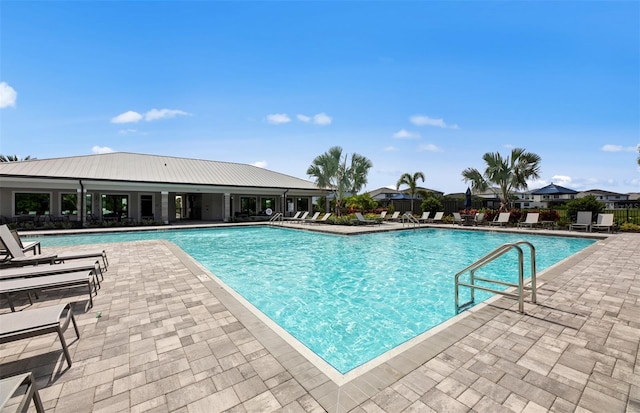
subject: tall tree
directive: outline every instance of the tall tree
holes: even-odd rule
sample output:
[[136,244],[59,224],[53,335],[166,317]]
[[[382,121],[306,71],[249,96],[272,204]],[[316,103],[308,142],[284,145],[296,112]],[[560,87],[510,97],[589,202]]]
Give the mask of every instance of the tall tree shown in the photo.
[[418,183],[418,179],[422,179],[423,183],[425,181],[425,177],[423,172],[418,171],[420,172],[416,172],[412,175],[408,173],[404,173],[397,182],[396,187],[397,191],[403,185],[409,186],[409,194],[411,197],[411,210],[413,214],[414,208],[414,198],[417,192]]
[[524,149],[520,148],[514,148],[511,152],[510,156],[502,157],[498,152],[492,153],[491,152],[483,154],[483,159],[487,165],[483,174],[474,168],[467,168],[462,172],[463,180],[472,183],[472,189],[475,191],[485,191],[491,186],[497,186],[499,189],[499,193],[501,204],[500,211],[508,211],[509,197],[512,191],[524,190],[527,189],[527,180],[539,178],[540,166],[541,159],[537,154],[528,152]]
[[349,163],[349,154],[344,155],[341,147],[336,146],[331,148],[325,153],[316,157],[307,170],[308,175],[315,178],[317,187],[331,188],[335,196],[335,211],[336,215],[340,215],[343,200],[347,192],[355,194],[363,188],[367,182],[367,174],[372,165],[371,161],[365,157],[355,153],[351,155]]
[[16,155],[4,155],[0,154],[0,162],[16,162],[25,161],[31,159],[31,157],[29,156],[25,156],[27,157],[21,159]]

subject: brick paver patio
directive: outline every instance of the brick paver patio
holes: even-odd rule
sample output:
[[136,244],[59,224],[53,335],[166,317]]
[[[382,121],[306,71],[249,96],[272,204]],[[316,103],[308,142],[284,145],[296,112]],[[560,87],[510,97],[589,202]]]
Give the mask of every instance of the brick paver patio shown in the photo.
[[[34,305],[41,306],[73,301],[81,337],[76,339],[71,328],[66,335],[74,364],[68,369],[55,334],[1,345],[0,371],[2,377],[33,370],[46,410],[52,412],[370,412],[640,412],[640,234],[614,234],[553,267],[539,277],[538,305],[525,304],[526,314],[519,314],[515,302],[504,297],[466,312],[465,316],[359,376],[336,383],[208,276],[208,272],[176,246],[164,240],[46,249],[53,252],[106,248],[111,264],[93,307],[88,309],[86,293],[72,290],[44,292]],[[16,299],[20,309],[29,309],[28,301]],[[9,312],[8,303],[1,301],[0,313]]]

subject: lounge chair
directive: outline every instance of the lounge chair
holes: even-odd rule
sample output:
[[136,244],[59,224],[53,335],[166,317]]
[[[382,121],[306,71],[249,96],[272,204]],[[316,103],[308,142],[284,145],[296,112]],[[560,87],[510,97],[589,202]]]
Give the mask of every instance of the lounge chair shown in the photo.
[[435,211],[434,217],[431,218],[427,221],[430,223],[435,223],[442,222],[444,215],[444,211],[437,211],[436,213]]
[[21,339],[34,337],[55,332],[58,334],[67,363],[71,368],[72,360],[66,342],[64,338],[64,334],[70,322],[72,322],[78,339],[80,338],[79,332],[70,304],[63,304],[3,314],[0,315],[0,344],[16,341]]
[[302,211],[297,211],[293,217],[288,217],[283,219],[288,220],[295,220],[299,219],[299,218],[302,213]]
[[41,246],[39,241],[35,241],[24,243],[23,242],[18,233],[17,230],[11,230],[11,232],[14,238],[18,243],[24,252],[33,251],[33,255],[40,254],[41,254]]
[[456,212],[454,212],[452,213],[453,217],[453,224],[463,225],[465,222],[460,213]]
[[301,223],[299,222],[304,222],[305,221],[309,213],[309,211],[304,211],[301,215],[296,218],[294,217],[288,220],[288,221]]
[[525,221],[520,222],[516,225],[519,227],[527,227],[532,228],[537,225],[538,225],[539,217],[540,213],[528,212]]
[[30,372],[4,378],[0,380],[0,410],[4,410],[5,405],[16,395],[19,389],[22,389],[20,393],[24,393],[16,411],[23,413],[29,411],[30,402],[33,401],[36,412],[40,413],[44,413],[45,411],[35,383],[35,379],[32,373]]
[[357,212],[355,213],[356,219],[351,221],[357,224],[368,225],[372,225],[379,224],[379,222],[375,220],[367,219],[366,220],[362,214],[363,213]]
[[92,252],[70,254],[72,253],[62,254],[38,254],[31,256],[26,255],[11,233],[7,225],[0,225],[0,239],[5,246],[10,256],[3,264],[11,266],[16,266],[31,265],[48,262],[52,264],[58,262],[63,262],[69,260],[99,258],[102,260],[102,270],[106,272],[108,265],[108,259],[104,250]]
[[323,223],[327,221],[328,219],[332,214],[331,212],[326,212],[322,218],[311,221],[309,222],[312,223]]
[[430,211],[426,211],[422,213],[422,215],[418,218],[417,218],[419,222],[429,222]]
[[591,225],[591,230],[602,230],[606,229],[608,233],[611,232],[614,226],[614,214],[598,214],[597,218],[596,223]]
[[[87,286],[89,295],[89,307],[93,307],[93,290],[97,295],[97,278],[92,270],[84,271],[47,275],[24,278],[18,278],[0,279],[0,294],[5,295],[9,303],[11,310],[16,311],[10,295],[17,293],[29,293],[41,290],[71,287]],[[29,294],[29,300],[31,303],[31,297]]]
[[13,267],[0,269],[0,280],[15,278],[24,278],[58,274],[81,271],[92,271],[97,278],[96,279],[99,287],[99,281],[104,279],[99,260],[89,260],[85,261],[74,261],[67,263],[62,263],[50,265],[25,266],[17,267]]
[[400,220],[400,211],[395,211],[390,218],[386,219],[389,221],[396,221],[396,222]]
[[504,226],[508,224],[509,222],[510,216],[510,212],[503,212],[499,214],[495,220],[490,222],[490,225]]
[[569,230],[585,228],[585,232],[590,232],[591,228],[592,220],[592,211],[578,211],[577,215],[577,219],[575,223],[570,224]]
[[386,209],[384,212],[383,210],[380,214],[380,219],[383,220],[384,220],[387,214],[387,213]]
[[485,220],[484,221],[485,215],[485,213],[477,213],[474,218],[474,222],[472,223],[476,226],[479,225],[484,224]]
[[310,218],[303,220],[302,223],[310,223],[315,222],[318,218],[320,214],[319,210],[318,212],[315,212],[313,216]]

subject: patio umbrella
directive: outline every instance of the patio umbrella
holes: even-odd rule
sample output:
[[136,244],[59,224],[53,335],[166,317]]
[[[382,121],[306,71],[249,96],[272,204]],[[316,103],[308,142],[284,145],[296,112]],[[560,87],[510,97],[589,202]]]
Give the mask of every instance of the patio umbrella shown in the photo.
[[465,209],[470,208],[472,203],[471,196],[471,192],[470,188],[467,188],[467,190],[465,194],[465,200],[464,205]]

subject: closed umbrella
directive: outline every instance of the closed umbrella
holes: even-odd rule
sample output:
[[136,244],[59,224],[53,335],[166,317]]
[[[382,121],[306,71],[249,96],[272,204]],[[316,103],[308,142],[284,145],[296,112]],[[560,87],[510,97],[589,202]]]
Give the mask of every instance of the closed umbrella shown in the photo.
[[470,188],[467,188],[467,190],[465,194],[465,200],[464,205],[465,209],[466,209],[470,208],[472,203],[471,196],[471,192]]

